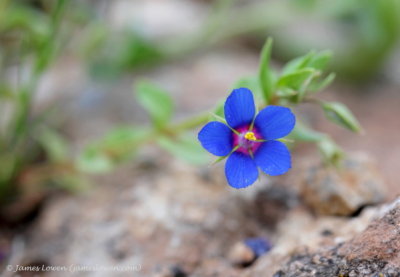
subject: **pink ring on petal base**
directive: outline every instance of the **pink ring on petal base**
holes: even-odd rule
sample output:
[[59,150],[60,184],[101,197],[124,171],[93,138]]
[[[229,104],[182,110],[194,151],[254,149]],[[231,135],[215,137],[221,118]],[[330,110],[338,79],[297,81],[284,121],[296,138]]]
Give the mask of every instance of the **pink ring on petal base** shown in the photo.
[[234,148],[238,146],[240,147],[235,151],[248,155],[250,155],[250,151],[254,154],[260,146],[261,146],[262,142],[260,142],[249,140],[245,138],[245,134],[248,132],[253,132],[257,140],[261,140],[263,139],[261,135],[258,131],[253,125],[253,130],[250,130],[250,125],[247,125],[236,129],[236,131],[240,134],[233,133],[233,146]]

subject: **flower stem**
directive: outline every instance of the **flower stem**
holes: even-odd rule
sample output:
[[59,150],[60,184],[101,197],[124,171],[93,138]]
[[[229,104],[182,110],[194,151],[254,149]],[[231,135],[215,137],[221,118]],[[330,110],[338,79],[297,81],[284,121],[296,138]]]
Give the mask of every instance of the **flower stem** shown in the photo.
[[204,124],[209,120],[210,116],[209,112],[207,112],[190,118],[175,124],[171,125],[165,129],[169,130],[173,130],[176,134],[177,133],[198,127],[200,125]]

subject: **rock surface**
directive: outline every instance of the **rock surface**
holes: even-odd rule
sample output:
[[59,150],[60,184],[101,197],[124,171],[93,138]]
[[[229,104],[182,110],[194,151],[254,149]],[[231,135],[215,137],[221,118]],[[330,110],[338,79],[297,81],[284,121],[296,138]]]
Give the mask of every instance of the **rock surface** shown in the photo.
[[[300,201],[299,192],[304,196],[306,188],[299,185],[299,175],[294,171],[290,173],[298,179],[275,179],[275,184],[263,179],[246,190],[236,190],[227,186],[223,171],[219,166],[208,168],[195,168],[174,160],[168,156],[149,150],[138,157],[137,165],[118,169],[117,173],[97,178],[97,187],[87,194],[73,195],[59,195],[49,199],[35,223],[20,239],[19,248],[11,247],[13,259],[5,260],[3,264],[58,266],[135,266],[137,271],[113,272],[113,276],[146,276],[169,277],[188,276],[209,277],[242,276],[246,277],[311,276],[373,276],[380,273],[390,275],[399,268],[399,202],[381,209],[371,206],[354,215],[354,211],[381,198],[380,187],[381,181],[370,167],[368,160],[360,158],[346,164],[347,170],[341,175],[319,168],[300,171],[309,173],[309,193],[324,197],[323,190],[349,200],[347,205],[340,203],[353,217],[335,216],[314,213]],[[273,244],[272,250],[256,259],[242,244],[248,238],[265,238]],[[76,276],[110,276],[110,271],[88,271]],[[326,207],[326,203],[309,194],[307,204],[316,203],[315,208]],[[45,276],[70,276],[70,272],[47,272]],[[329,186],[321,186],[324,179],[333,179]],[[367,228],[373,218],[377,219]],[[5,272],[5,277],[10,276],[10,272]],[[335,204],[324,198],[331,205]]]
[[294,254],[284,267],[276,272],[273,276],[278,277],[340,276],[356,277],[381,277],[379,276],[391,277],[400,276],[400,198],[392,204],[384,206],[381,210],[377,212],[377,218],[362,232],[356,235],[350,240],[346,242],[337,244],[324,250],[314,252],[305,251]]
[[300,190],[300,194],[307,205],[311,207],[314,212],[325,215],[336,215],[347,216],[357,212],[361,208],[365,206],[382,203],[386,199],[385,182],[378,172],[373,162],[366,155],[357,154],[346,158],[343,163],[343,167],[338,170],[334,168],[325,168],[322,164],[310,166],[308,164],[307,169],[301,171],[306,175],[303,180]]
[[[256,184],[250,189],[242,191],[230,189],[226,184],[219,167],[208,170],[192,168],[158,155],[157,159],[144,161],[138,167],[121,169],[115,176],[99,178],[99,187],[91,194],[71,197],[67,195],[56,197],[47,203],[38,221],[25,236],[25,247],[20,251],[23,255],[15,263],[26,265],[82,265],[122,266],[141,265],[137,276],[156,276],[160,277],[179,276],[243,276],[247,277],[310,276],[373,276],[371,272],[388,274],[398,268],[398,254],[399,202],[383,209],[365,208],[358,217],[315,216],[306,208],[302,206],[294,191],[281,183],[268,184],[263,181]],[[250,254],[239,247],[246,238],[262,237],[272,241],[272,250],[254,261]],[[109,276],[109,272],[85,272],[84,276]],[[46,276],[70,276],[68,272],[49,272]],[[132,276],[132,272],[118,272],[112,276]],[[371,218],[380,217],[368,227]],[[326,275],[317,275],[322,271]]]
[[249,264],[254,261],[256,257],[253,251],[247,246],[242,242],[237,242],[231,249],[229,252],[228,258],[231,262],[234,265],[238,265]]
[[[219,168],[204,171],[162,158],[158,155],[155,164],[143,164],[138,168],[123,168],[112,179],[103,177],[98,181],[107,185],[103,186],[99,185],[95,191],[87,195],[77,196],[57,196],[47,203],[39,220],[27,235],[23,258],[17,263],[27,265],[37,264],[54,265],[88,265],[117,266],[140,265],[138,276],[177,276],[174,272],[194,274],[198,268],[202,268],[202,274],[197,276],[210,276],[220,271],[222,275],[231,272],[230,276],[238,276],[243,269],[229,262],[228,253],[234,244],[250,237],[272,237],[274,225],[278,220],[274,214],[257,211],[257,207],[263,207],[255,200],[262,197],[271,209],[280,210],[279,216],[284,216],[290,204],[286,203],[290,198],[284,191],[261,183],[248,190],[239,192],[227,186]],[[85,276],[111,276],[106,272],[85,272]],[[71,276],[66,272],[52,272],[45,276]],[[126,272],[116,276],[132,276],[132,272]]]

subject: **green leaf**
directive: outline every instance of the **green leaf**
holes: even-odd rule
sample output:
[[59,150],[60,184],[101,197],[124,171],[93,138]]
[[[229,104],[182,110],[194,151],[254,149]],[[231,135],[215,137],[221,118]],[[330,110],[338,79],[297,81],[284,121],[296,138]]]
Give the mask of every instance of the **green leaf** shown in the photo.
[[332,56],[332,52],[328,50],[324,50],[326,51],[314,52],[316,51],[311,51],[305,55],[294,59],[290,61],[286,64],[282,70],[282,75],[286,75],[305,68],[312,68],[321,71],[325,70]]
[[285,88],[290,88],[294,90],[298,90],[302,87],[306,80],[307,80],[315,74],[318,72],[311,68],[305,68],[299,70],[280,77],[277,83],[278,87]]
[[69,149],[67,141],[59,134],[56,131],[49,128],[43,128],[38,135],[39,142],[40,142],[42,146],[45,150],[50,160],[55,162],[60,161],[66,160],[68,156]]
[[282,72],[282,76],[287,75],[294,72],[304,68],[307,67],[308,64],[315,54],[315,52],[313,51],[311,51],[305,55],[298,57],[290,61],[283,67]]
[[172,116],[173,112],[173,103],[172,99],[169,94],[162,89],[155,85],[149,82],[145,81],[140,81],[136,86],[136,96],[138,101],[142,106],[149,114],[154,124],[157,128],[161,128],[168,124]]
[[209,158],[207,154],[198,142],[197,139],[190,135],[186,134],[186,136],[178,138],[175,141],[171,138],[163,136],[158,139],[157,141],[160,147],[169,152],[178,158],[193,164],[198,165],[206,164]]
[[322,81],[316,82],[312,82],[309,87],[308,89],[313,92],[321,91],[322,90],[329,86],[334,80],[336,76],[336,74],[334,73],[330,73],[329,75],[325,77]]
[[37,13],[34,9],[30,9],[27,5],[18,5],[13,3],[13,5],[9,5],[5,11],[5,16],[1,16],[1,26],[2,32],[20,32],[24,34],[24,39],[30,43],[31,47],[30,51],[36,51],[39,46],[42,45],[43,41],[45,40],[51,29],[51,25],[48,18],[41,13]]
[[144,128],[132,127],[122,127],[114,130],[109,133],[102,139],[89,145],[78,158],[77,165],[80,170],[90,173],[105,173],[111,171],[117,164],[130,159],[135,155],[137,149],[141,142],[151,136],[150,131]]
[[[119,78],[122,72],[130,71],[142,68],[147,68],[160,62],[166,58],[163,46],[152,41],[150,41],[142,35],[135,31],[126,29],[116,33],[109,29],[106,34],[106,40],[100,43],[88,57],[90,66],[91,74],[96,78],[100,80],[106,79],[114,81]],[[94,31],[88,30],[88,34],[96,33],[95,29]],[[99,29],[104,29],[106,28],[100,24]],[[94,44],[98,38],[94,38]]]
[[[282,70],[282,75],[278,81],[278,86],[282,91],[282,88],[289,88],[298,92],[296,97],[291,97],[291,102],[298,103],[310,92],[314,92],[322,89],[329,85],[334,79],[335,75],[331,73],[321,81],[317,81],[330,60],[332,55],[331,51],[323,51],[319,52],[311,51],[305,55],[288,62]],[[288,95],[284,96],[288,98]]]
[[251,90],[257,98],[262,98],[263,96],[263,94],[261,90],[259,79],[256,77],[244,77],[246,78],[242,78],[235,82],[233,89],[242,88],[247,88]]
[[[125,32],[123,34],[123,40],[119,43],[124,43],[118,58],[123,68],[128,69],[132,69],[156,64],[164,59],[165,55],[163,49],[163,45],[150,40],[145,36],[143,36],[140,32],[134,31],[130,28]],[[115,47],[113,41],[110,45],[111,47]]]
[[151,133],[149,129],[138,127],[134,127],[130,126],[128,127],[120,127],[111,131],[102,139],[96,143],[96,147],[100,149],[108,155],[115,163],[124,161],[132,158],[142,141],[151,138]]
[[273,40],[270,38],[268,38],[262,49],[261,53],[261,57],[258,77],[262,92],[266,103],[271,103],[273,96],[275,84],[275,79],[274,74],[270,66],[270,63],[272,47]]
[[79,156],[76,162],[77,168],[82,171],[88,173],[106,173],[111,171],[114,167],[114,163],[110,157],[105,153],[96,147],[89,147]]
[[344,104],[336,102],[324,102],[323,101],[322,106],[327,118],[333,122],[354,132],[359,132],[362,130],[360,125],[358,121],[352,113]]
[[284,87],[285,88],[280,88],[276,93],[277,96],[281,98],[292,98],[298,94],[298,91],[294,90],[290,88]]
[[309,67],[320,70],[320,71],[325,70],[332,57],[333,54],[332,51],[327,50],[316,53],[315,56],[314,54],[306,66]]

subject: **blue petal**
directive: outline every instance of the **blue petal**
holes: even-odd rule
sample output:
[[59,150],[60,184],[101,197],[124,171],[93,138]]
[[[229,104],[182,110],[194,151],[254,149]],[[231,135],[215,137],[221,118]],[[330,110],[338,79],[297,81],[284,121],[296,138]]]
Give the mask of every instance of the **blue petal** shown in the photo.
[[233,147],[233,141],[232,132],[229,127],[220,122],[214,121],[205,125],[198,134],[198,138],[204,148],[211,153],[217,156],[226,156],[232,151]]
[[295,125],[296,120],[294,115],[289,108],[277,106],[268,106],[259,112],[255,120],[255,125],[258,130],[262,135],[264,139],[268,140],[272,140],[276,139],[281,138],[287,135],[291,132]]
[[244,241],[244,244],[252,250],[256,257],[256,258],[261,256],[271,250],[272,246],[272,244],[267,240],[263,238],[249,238]]
[[289,151],[286,146],[281,142],[272,140],[263,143],[257,151],[254,158],[256,164],[261,168],[263,172],[272,176],[279,175],[286,173],[291,167],[291,156]]
[[237,189],[244,188],[252,184],[257,180],[258,176],[258,170],[256,165],[254,161],[251,157],[246,155],[242,153],[234,152],[229,157],[225,165],[225,174],[228,181],[229,185]]
[[232,128],[236,128],[246,124],[250,124],[254,118],[255,114],[255,107],[253,95],[249,89],[245,88],[240,88],[232,91],[232,92],[227,99],[225,103],[224,109],[225,117],[227,122]]

